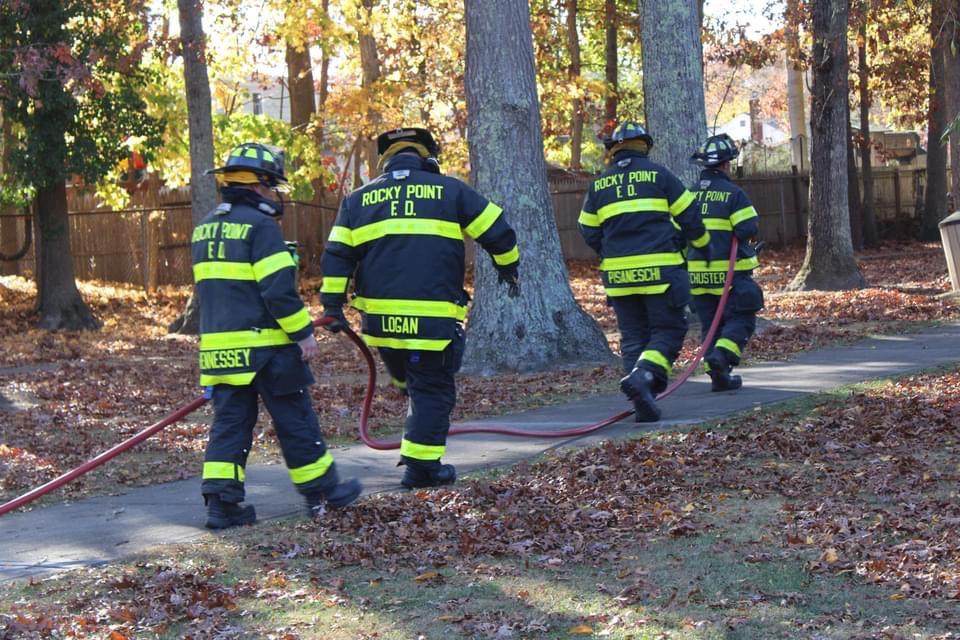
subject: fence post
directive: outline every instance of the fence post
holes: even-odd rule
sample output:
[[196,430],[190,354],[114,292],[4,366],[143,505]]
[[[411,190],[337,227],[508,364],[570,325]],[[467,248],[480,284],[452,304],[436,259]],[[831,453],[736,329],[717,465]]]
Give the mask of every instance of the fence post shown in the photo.
[[894,210],[895,208],[894,218],[898,220],[901,215],[901,194],[900,171],[898,166],[895,166],[893,175],[894,179]]
[[798,241],[805,236],[805,231],[803,223],[802,208],[800,190],[800,181],[798,169],[796,165],[792,165],[791,170],[791,185],[794,202],[795,221],[796,231]]
[[141,255],[140,265],[142,285],[145,291],[149,290],[149,252],[147,234],[148,212],[144,209],[139,216],[141,247]]

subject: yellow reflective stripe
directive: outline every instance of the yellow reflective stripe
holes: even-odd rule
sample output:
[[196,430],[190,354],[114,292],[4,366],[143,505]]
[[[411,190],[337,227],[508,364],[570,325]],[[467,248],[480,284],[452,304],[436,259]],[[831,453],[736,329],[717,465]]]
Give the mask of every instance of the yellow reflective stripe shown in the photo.
[[472,238],[476,239],[485,233],[496,221],[502,213],[502,209],[497,205],[491,202],[484,209],[465,229],[466,233]]
[[202,334],[200,338],[200,350],[210,350],[251,347],[251,348],[284,345],[292,342],[286,332],[280,329],[248,330],[210,333]]
[[669,212],[669,206],[666,198],[641,198],[612,203],[601,207],[597,212],[598,219],[601,223],[613,217],[628,213],[661,213]]
[[327,242],[338,242],[350,246],[354,246],[352,235],[352,231],[348,228],[343,226],[332,226]]
[[443,301],[410,300],[400,299],[379,299],[358,297],[352,299],[351,306],[367,313],[381,315],[397,315],[448,318],[454,318],[460,320],[465,319],[467,311],[466,306],[456,304],[451,302]]
[[737,211],[730,215],[730,221],[733,226],[744,221],[758,216],[757,212],[753,206],[748,206]]
[[320,292],[323,293],[345,293],[347,289],[349,278],[347,277],[338,277],[324,276],[322,282]]
[[580,214],[578,219],[578,223],[584,226],[593,227],[600,227],[600,221],[599,217],[596,213],[592,213],[582,210]]
[[725,338],[721,338],[715,342],[715,347],[722,348],[730,352],[735,354],[739,358],[741,355],[741,351],[739,347],[736,343],[729,339]]
[[289,334],[296,333],[312,323],[312,320],[306,306],[295,313],[285,317],[276,319],[283,331]]
[[665,292],[670,287],[669,282],[655,285],[648,285],[633,287],[609,287],[605,289],[606,295],[610,297],[620,297],[630,295],[641,295],[660,294]]
[[514,246],[513,248],[506,252],[499,254],[494,254],[493,258],[496,264],[502,266],[510,264],[519,260],[519,251],[517,246]]
[[253,264],[253,272],[257,281],[262,280],[272,274],[284,268],[295,268],[296,266],[291,255],[288,251],[284,251],[276,253],[260,260]]
[[404,438],[401,440],[400,455],[414,459],[427,461],[438,460],[442,457],[445,452],[445,445],[426,445],[415,443]]
[[678,252],[672,253],[660,253],[640,255],[606,258],[601,261],[600,270],[605,271],[623,269],[663,266],[682,265],[684,261],[682,254]]
[[460,226],[454,222],[432,219],[389,219],[352,229],[352,243],[356,246],[390,235],[428,235],[444,237],[462,241],[463,235]]
[[665,356],[658,351],[654,350],[647,350],[642,352],[640,359],[657,365],[664,369],[668,375],[671,373],[672,368],[670,363]]
[[242,386],[250,384],[254,378],[257,372],[244,372],[246,373],[223,374],[211,374],[201,373],[200,378],[200,385],[205,387],[220,384],[225,384],[235,386]]
[[384,347],[420,351],[442,351],[451,343],[451,339],[407,339],[372,336],[364,334],[363,338],[367,345],[377,347]]
[[288,471],[291,481],[295,484],[303,484],[321,477],[326,474],[328,470],[334,461],[331,454],[328,450],[324,455],[314,462],[304,466],[296,468],[290,468]]
[[242,262],[233,262],[211,261],[198,263],[193,266],[194,281],[198,282],[209,279],[218,279],[252,281],[256,279],[254,272],[253,266],[248,263]]
[[391,377],[390,384],[396,388],[402,390],[407,390],[407,382],[403,381]]
[[669,210],[672,216],[677,216],[683,213],[691,204],[695,199],[696,196],[688,190],[685,190],[678,199],[669,205]]
[[236,480],[243,483],[245,479],[244,467],[231,462],[203,462],[202,479],[207,480]]
[[705,231],[700,237],[690,242],[693,246],[697,248],[702,248],[709,244],[710,240],[710,235],[708,231]]
[[703,218],[704,225],[708,230],[725,231],[732,231],[733,225],[730,220],[721,218]]
[[722,295],[723,288],[691,288],[691,295]]
[[[727,259],[715,260],[711,261],[708,267],[706,260],[692,260],[688,262],[688,268],[690,271],[713,272],[726,272],[729,263]],[[735,270],[738,271],[750,270],[758,267],[759,263],[756,256],[752,256],[746,258],[738,259],[735,264]]]

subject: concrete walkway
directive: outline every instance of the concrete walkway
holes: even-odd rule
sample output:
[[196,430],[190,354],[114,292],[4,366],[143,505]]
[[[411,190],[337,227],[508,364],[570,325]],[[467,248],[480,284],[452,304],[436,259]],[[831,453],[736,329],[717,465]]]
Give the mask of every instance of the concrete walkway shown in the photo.
[[[117,560],[163,544],[190,542],[212,534],[203,529],[205,513],[199,493],[198,478],[131,490],[121,494],[0,515],[0,582]],[[872,338],[850,346],[837,347],[799,354],[787,361],[763,363],[737,370],[743,375],[745,387],[735,393],[711,394],[706,376],[695,377],[662,403],[663,421],[641,427],[646,430],[700,422],[861,381],[902,374],[919,369],[960,362],[960,324],[946,324],[916,334]],[[584,437],[569,439],[530,439],[482,434],[451,437],[445,461],[455,463],[461,476],[469,472],[514,463],[556,447],[585,446],[638,432],[638,427],[630,419]],[[491,419],[486,422],[540,430],[562,430],[589,424],[628,409],[628,404],[617,392],[565,404]],[[253,465],[247,469],[247,501],[256,506],[260,521],[299,513],[302,504],[282,465]],[[367,494],[400,490],[397,451],[375,451],[359,445],[333,451],[343,477],[362,477]]]

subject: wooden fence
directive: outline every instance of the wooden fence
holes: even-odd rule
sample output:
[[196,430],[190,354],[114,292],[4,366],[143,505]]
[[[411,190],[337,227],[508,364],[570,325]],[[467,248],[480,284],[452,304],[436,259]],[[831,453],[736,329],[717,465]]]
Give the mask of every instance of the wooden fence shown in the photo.
[[[189,246],[192,224],[188,188],[164,189],[155,184],[133,194],[129,208],[120,211],[97,207],[93,195],[72,192],[68,194],[71,242],[76,277],[81,280],[93,279],[139,284],[149,289],[163,284],[185,284],[191,282],[191,260]],[[788,245],[806,238],[808,175],[789,174],[750,175],[735,179],[749,195],[760,215],[760,238],[774,245]],[[903,234],[915,225],[923,204],[925,169],[874,168],[874,208],[882,232],[888,236]],[[336,213],[336,207],[303,202],[286,203],[282,225],[285,239],[299,241],[302,270],[308,275],[320,275],[319,262],[323,241],[328,235]],[[553,177],[550,187],[562,252],[566,259],[590,260],[596,257],[583,241],[577,227],[577,220],[590,178],[582,176]],[[0,251],[8,255],[22,244],[28,216],[0,216]],[[18,262],[0,262],[0,274],[28,274],[35,270],[31,251]]]

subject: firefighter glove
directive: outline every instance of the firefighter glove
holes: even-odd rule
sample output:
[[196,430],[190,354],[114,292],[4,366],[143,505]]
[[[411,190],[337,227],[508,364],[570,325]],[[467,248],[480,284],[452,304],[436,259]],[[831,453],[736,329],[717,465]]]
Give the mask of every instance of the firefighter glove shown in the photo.
[[519,297],[520,293],[520,285],[518,271],[516,266],[499,270],[498,271],[498,284],[506,283],[508,286],[508,297],[513,298]]
[[331,307],[324,307],[323,318],[331,318],[334,320],[328,324],[324,324],[323,327],[328,331],[332,333],[337,333],[349,326],[349,325],[344,315],[342,307],[336,306]]

